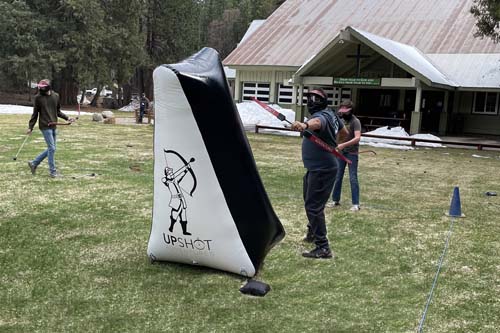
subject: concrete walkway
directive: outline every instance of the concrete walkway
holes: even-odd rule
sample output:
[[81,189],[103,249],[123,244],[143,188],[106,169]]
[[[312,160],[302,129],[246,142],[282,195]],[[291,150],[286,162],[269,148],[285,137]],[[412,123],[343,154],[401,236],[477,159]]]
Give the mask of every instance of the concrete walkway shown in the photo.
[[467,143],[471,144],[471,146],[465,146],[459,145],[455,146],[453,145],[447,144],[447,146],[452,147],[470,149],[477,149],[478,145],[495,145],[499,147],[499,148],[493,147],[485,147],[481,149],[488,150],[496,150],[494,151],[500,150],[500,141],[500,136],[487,136],[489,137],[481,136],[441,136],[440,139],[444,141],[460,142]]
[[477,144],[493,144],[500,145],[500,136],[498,137],[490,136],[492,137],[471,136],[441,136],[440,139],[444,141],[452,141],[465,142]]

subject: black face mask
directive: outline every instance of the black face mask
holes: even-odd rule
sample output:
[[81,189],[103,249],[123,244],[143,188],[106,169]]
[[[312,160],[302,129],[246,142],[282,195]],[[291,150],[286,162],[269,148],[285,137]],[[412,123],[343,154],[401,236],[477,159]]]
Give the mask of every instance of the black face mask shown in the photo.
[[46,86],[48,87],[39,88],[39,91],[41,95],[47,95],[50,90],[50,87]]
[[327,100],[318,96],[309,96],[307,102],[307,106],[310,114],[320,111],[326,108],[327,106]]
[[350,120],[352,117],[352,113],[350,112],[346,112],[348,113],[339,113],[340,118],[347,120]]

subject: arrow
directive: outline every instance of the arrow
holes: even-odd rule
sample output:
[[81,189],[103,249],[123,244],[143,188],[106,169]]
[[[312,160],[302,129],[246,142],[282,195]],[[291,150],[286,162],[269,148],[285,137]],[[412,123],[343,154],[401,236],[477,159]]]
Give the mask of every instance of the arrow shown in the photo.
[[[304,137],[305,137],[311,141],[325,150],[331,153],[340,159],[344,161],[349,164],[353,163],[343,155],[339,153],[336,149],[325,142],[310,131],[305,129],[303,132]],[[285,115],[279,112],[275,109],[253,97],[252,96],[252,100],[267,111],[269,112],[282,121],[285,121],[291,125],[292,123],[286,119]]]

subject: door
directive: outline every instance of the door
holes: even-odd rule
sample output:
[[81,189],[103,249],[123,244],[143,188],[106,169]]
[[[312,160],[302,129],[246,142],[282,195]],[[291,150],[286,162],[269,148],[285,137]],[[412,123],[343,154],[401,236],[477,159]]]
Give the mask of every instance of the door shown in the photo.
[[444,99],[444,92],[440,91],[425,91],[422,93],[421,110],[422,114],[421,133],[438,133],[441,113],[443,111]]

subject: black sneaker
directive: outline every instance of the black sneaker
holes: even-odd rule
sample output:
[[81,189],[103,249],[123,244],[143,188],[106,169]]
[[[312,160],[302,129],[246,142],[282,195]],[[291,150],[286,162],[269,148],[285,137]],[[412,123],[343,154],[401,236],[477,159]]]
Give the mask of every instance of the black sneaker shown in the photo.
[[314,242],[314,236],[310,234],[306,234],[306,235],[302,240],[303,242],[312,243]]
[[330,249],[328,248],[316,248],[308,252],[307,251],[302,253],[302,256],[306,258],[323,259],[329,259],[333,257],[333,255]]
[[36,174],[36,170],[37,166],[35,165],[30,161],[28,161],[28,165],[31,171],[32,175],[35,175]]

